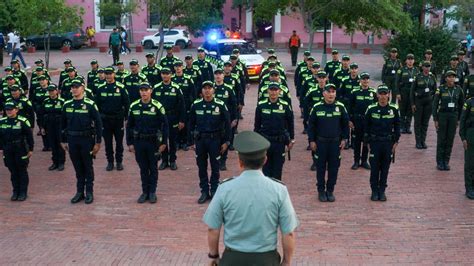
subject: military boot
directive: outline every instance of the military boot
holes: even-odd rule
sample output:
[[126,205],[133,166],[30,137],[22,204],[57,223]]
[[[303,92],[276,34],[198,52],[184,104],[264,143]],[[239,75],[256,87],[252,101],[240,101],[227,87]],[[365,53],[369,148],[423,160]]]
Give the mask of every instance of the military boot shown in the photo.
[[92,192],[88,192],[90,193],[86,193],[85,200],[85,204],[90,204],[92,203],[94,199],[93,194]]
[[114,164],[111,162],[109,162],[106,167],[106,171],[112,171],[114,168]]
[[327,197],[326,192],[322,191],[324,192],[318,192],[318,198],[320,202],[326,202],[328,201]]
[[333,193],[334,192],[329,192],[329,191],[325,194],[327,194],[327,201],[329,202],[333,202],[335,201],[335,197]]
[[71,203],[73,203],[74,204],[79,202],[84,199],[84,193],[77,192],[79,193],[76,193],[74,197],[71,199]]
[[373,201],[377,201],[379,200],[379,196],[378,192],[374,191],[372,191],[371,200]]

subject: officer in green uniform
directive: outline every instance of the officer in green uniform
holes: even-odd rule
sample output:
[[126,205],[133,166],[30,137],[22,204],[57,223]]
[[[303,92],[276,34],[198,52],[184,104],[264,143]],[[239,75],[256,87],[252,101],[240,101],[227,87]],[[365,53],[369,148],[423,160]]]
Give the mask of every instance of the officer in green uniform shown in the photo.
[[161,67],[162,66],[157,65],[155,59],[155,54],[153,53],[147,53],[146,55],[147,65],[142,68],[141,73],[145,75],[147,77],[148,83],[152,86],[156,85],[157,84],[162,81],[160,73]]
[[98,68],[97,71],[97,77],[92,84],[92,86],[87,89],[90,89],[94,95],[97,95],[98,93],[98,88],[102,85],[106,83],[106,77],[105,73],[104,68]]
[[94,59],[90,61],[91,68],[92,69],[87,72],[87,87],[91,88],[92,87],[94,82],[98,77],[98,71],[99,67],[98,62],[96,59]]
[[174,74],[174,62],[180,60],[178,57],[174,56],[173,51],[173,46],[171,45],[165,45],[166,55],[160,59],[160,67],[162,68],[166,67],[169,68]]
[[402,63],[401,62],[398,58],[398,49],[393,47],[390,51],[390,55],[388,59],[386,59],[382,69],[382,73],[381,77],[382,81],[389,89],[391,93],[391,101],[392,103],[396,103],[397,98],[396,89],[396,75],[398,70],[402,67]]
[[11,61],[11,65],[13,70],[13,76],[17,78],[20,82],[19,84],[22,89],[23,89],[24,93],[27,93],[29,88],[28,79],[25,71],[21,69],[20,62],[17,60],[19,59],[15,59]]
[[464,105],[460,121],[460,127],[459,134],[461,138],[465,152],[464,165],[464,178],[465,182],[466,194],[465,194],[469,199],[474,200],[474,98],[469,98]]
[[68,77],[64,79],[62,84],[60,84],[61,97],[67,100],[71,99],[72,97],[71,93],[72,83],[73,80],[82,80],[84,83],[84,78],[76,73],[76,68],[72,66],[66,69],[67,73],[68,73]]
[[350,72],[349,76],[345,79],[343,81],[337,93],[337,95],[338,101],[342,102],[345,106],[347,106],[349,102],[350,94],[351,96],[352,91],[356,90],[360,88],[360,78],[358,72],[358,64],[356,63],[351,63],[350,66]]
[[68,73],[67,69],[72,66],[72,61],[69,59],[65,59],[63,63],[64,65],[64,70],[61,71],[58,83],[59,89],[61,88],[61,84],[62,85],[64,80],[69,76]]
[[[458,67],[462,70],[463,78],[469,75],[470,73],[469,67],[468,63],[464,60],[465,55],[465,51],[463,50],[461,50],[457,52],[458,58],[459,64],[458,62]],[[461,82],[463,82],[462,80]]]
[[[35,70],[39,68],[40,66],[42,70],[43,68],[43,73],[40,74],[47,76],[46,77],[49,79],[51,79],[49,73],[47,69],[45,68],[44,63],[42,59],[37,59],[35,62],[35,66],[36,66]],[[31,83],[31,82],[38,74],[36,72],[32,72],[30,80],[30,85]]]
[[378,102],[369,106],[365,115],[365,121],[364,138],[366,143],[369,143],[371,171],[370,176],[370,184],[372,192],[371,201],[387,201],[385,193],[387,185],[387,181],[390,164],[395,153],[400,136],[400,119],[397,105],[389,103],[389,88],[384,85],[379,85],[377,89],[377,94]]
[[[295,88],[296,86],[298,81],[300,80],[299,75],[302,67],[307,66],[307,62],[306,64],[307,59],[311,56],[311,52],[309,51],[304,51],[303,56],[303,60],[299,62],[298,63],[296,69],[295,68],[294,80]],[[298,95],[297,93],[297,97],[300,97],[299,93]]]
[[326,64],[324,70],[328,75],[329,80],[332,80],[333,76],[336,71],[336,70],[340,69],[341,65],[341,61],[339,59],[339,54],[338,50],[332,50],[331,54],[332,56],[332,60],[326,62]]
[[197,65],[193,65],[193,60],[194,62],[192,55],[189,54],[185,56],[185,66],[183,70],[184,73],[192,77],[194,83],[196,88],[196,95],[200,95],[201,92],[200,87],[201,89],[202,79],[202,75],[200,69]]
[[455,84],[459,86],[463,86],[464,74],[463,70],[460,66],[458,57],[456,55],[452,55],[451,58],[449,65],[445,67],[445,68],[442,73],[440,84],[443,85],[446,83],[446,78],[447,74],[445,74],[449,71],[453,71],[456,75],[455,80]]
[[429,71],[433,74],[436,79],[437,77],[437,67],[436,63],[432,58],[432,50],[430,49],[426,49],[424,53],[424,60],[420,62],[420,66],[419,67],[421,73],[423,70],[423,63],[427,61],[431,64],[430,69]]
[[116,78],[117,81],[123,84],[125,82],[123,81],[125,77],[126,76],[130,73],[129,71],[125,69],[124,64],[122,61],[118,61],[116,65],[117,65],[117,70],[115,74]]
[[7,100],[14,102],[16,106],[18,109],[18,115],[22,116],[28,120],[32,128],[34,128],[35,116],[35,114],[32,103],[28,99],[23,93],[22,95],[21,88],[17,85],[15,84],[10,87],[11,97]]
[[140,99],[140,97],[139,88],[140,84],[145,83],[147,82],[147,78],[145,74],[141,73],[140,73],[138,60],[134,59],[132,59],[129,64],[130,68],[130,74],[124,77],[124,84],[129,96],[130,101],[131,103],[139,99]]
[[339,92],[340,88],[340,87],[342,83],[345,79],[349,77],[350,73],[350,58],[347,54],[342,56],[342,61],[339,69],[336,70],[333,75],[331,83],[332,83],[337,86],[336,87]]
[[[261,170],[266,160],[266,152],[270,147],[270,142],[256,132],[243,131],[235,137],[235,147],[238,153],[240,167],[244,171],[237,177],[228,179],[220,185],[203,218],[208,228],[209,259],[212,259],[211,265],[291,265],[295,243],[294,231],[299,224],[296,214],[291,202],[287,188],[282,182],[266,177]],[[222,225],[224,229],[224,241],[225,249],[221,259],[219,259],[219,238]],[[282,237],[283,255],[283,260],[277,251],[278,228],[280,228]]]
[[474,97],[474,74],[471,74],[465,78],[464,83],[463,89],[465,94],[466,99],[468,99]]
[[29,178],[27,170],[29,159],[32,155],[34,147],[34,141],[30,123],[27,119],[19,115],[18,114],[18,108],[14,102],[8,101],[5,105],[6,116],[1,118],[0,119],[0,150],[2,150],[4,164],[9,170],[11,174],[11,179],[13,190],[11,198],[12,201],[24,201],[27,197]]
[[38,87],[39,87],[39,81],[38,76],[45,76],[47,80],[50,80],[50,77],[45,74],[45,69],[42,67],[40,66],[35,68],[35,71],[32,72],[32,77],[30,81],[30,86],[28,94],[30,95],[34,93],[33,90]]
[[[321,68],[320,67],[320,63],[318,62],[314,62],[310,68],[312,75],[306,77],[306,78],[303,82],[303,84],[300,93],[302,96],[302,102],[304,103],[304,98],[307,92],[318,83],[317,76]],[[303,111],[305,111],[304,108],[304,104],[303,106]]]
[[193,61],[193,65],[198,67],[201,72],[201,83],[208,80],[213,81],[214,76],[213,75],[213,69],[209,59],[206,58],[205,50],[203,48],[199,47],[197,50],[198,54],[197,55],[197,60]]
[[291,106],[292,106],[292,102],[290,93],[289,89],[286,85],[280,78],[280,74],[278,70],[275,69],[270,72],[270,76],[269,83],[261,87],[258,92],[258,101],[260,101],[268,99],[269,94],[268,90],[270,84],[277,83],[279,84],[280,94],[280,98],[286,102]]
[[401,123],[401,133],[411,134],[413,132],[411,130],[412,110],[410,102],[410,91],[413,83],[414,83],[416,75],[418,74],[418,69],[414,65],[415,59],[413,54],[407,54],[405,64],[402,68],[397,71],[396,79],[395,83],[396,87],[396,92],[395,93],[399,102],[399,106]]
[[48,93],[49,79],[45,75],[41,75],[36,77],[39,82],[35,88],[30,89],[29,98],[33,106],[33,110],[34,110],[36,114],[37,122],[39,129],[38,135],[41,135],[43,144],[43,151],[49,151],[51,150],[47,135],[45,130],[43,126],[43,115],[44,115],[41,111],[41,107],[45,99],[48,98]]
[[437,131],[437,147],[436,158],[438,170],[450,170],[449,163],[454,138],[459,117],[464,101],[464,95],[462,89],[455,84],[456,72],[449,70],[445,74],[446,80],[446,84],[442,85],[436,90],[433,101],[433,117]]
[[414,124],[416,144],[416,149],[426,149],[427,147],[425,142],[430,118],[432,113],[432,106],[433,96],[437,88],[436,76],[430,72],[431,64],[429,61],[425,61],[422,65],[422,72],[416,76],[410,91],[410,102],[413,114],[414,114]]

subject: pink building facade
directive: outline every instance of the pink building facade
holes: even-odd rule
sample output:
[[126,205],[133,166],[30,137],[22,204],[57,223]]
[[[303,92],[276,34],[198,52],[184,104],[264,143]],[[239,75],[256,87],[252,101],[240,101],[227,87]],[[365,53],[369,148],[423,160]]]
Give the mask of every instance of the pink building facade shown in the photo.
[[[305,46],[310,38],[305,29],[304,24],[299,14],[294,13],[287,15],[276,15],[271,24],[271,28],[267,27],[267,32],[263,32],[266,28],[259,28],[266,39],[271,40],[277,45],[284,46],[293,30],[296,30]],[[65,0],[70,5],[76,5],[82,7],[85,12],[83,18],[83,28],[90,26],[94,27],[96,31],[96,41],[100,43],[107,43],[109,35],[114,25],[114,20],[103,18],[99,16],[98,5],[101,0]],[[137,12],[128,17],[122,18],[122,25],[132,34],[132,43],[139,43],[144,36],[153,34],[157,32],[157,26],[154,20],[155,14],[151,14],[146,6],[142,6]],[[232,0],[227,0],[223,8],[223,23],[230,28],[233,26],[240,26],[242,37],[251,37],[253,21],[252,12],[245,9],[232,8]],[[351,43],[351,36],[345,33],[343,29],[331,24],[327,36],[328,46]],[[356,32],[353,37],[353,43],[359,45],[363,45],[371,43],[376,44],[382,44],[388,41],[389,34],[387,30],[387,34],[379,38],[364,34],[360,32]],[[323,32],[319,31],[315,34],[314,43],[318,44],[323,42]],[[198,44],[203,42],[203,38],[196,38],[192,37],[193,44]]]

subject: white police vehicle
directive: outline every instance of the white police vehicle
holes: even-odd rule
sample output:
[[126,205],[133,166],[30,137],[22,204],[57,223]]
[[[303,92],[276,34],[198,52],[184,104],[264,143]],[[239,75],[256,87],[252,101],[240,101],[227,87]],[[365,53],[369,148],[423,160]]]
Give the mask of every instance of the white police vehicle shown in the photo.
[[[233,49],[237,48],[240,52],[239,59],[245,63],[247,67],[248,74],[250,79],[258,79],[259,76],[262,69],[262,64],[265,60],[261,55],[262,50],[256,50],[251,44],[244,40],[240,39],[228,38],[218,39],[217,37],[213,38],[211,36],[204,42],[202,46],[205,50],[207,55],[223,62],[228,61],[232,53]],[[213,63],[215,68],[216,63]]]

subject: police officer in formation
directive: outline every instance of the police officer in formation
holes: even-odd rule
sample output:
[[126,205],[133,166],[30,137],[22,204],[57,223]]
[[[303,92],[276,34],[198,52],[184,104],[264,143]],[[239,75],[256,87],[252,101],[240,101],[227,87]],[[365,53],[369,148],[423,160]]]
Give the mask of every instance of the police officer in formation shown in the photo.
[[25,71],[21,69],[20,63],[18,59],[15,59],[11,61],[11,65],[13,70],[13,76],[19,79],[19,85],[20,85],[22,90],[26,93],[28,92],[29,86],[28,79]]
[[386,59],[382,69],[382,83],[386,85],[389,89],[391,93],[391,101],[392,103],[396,103],[398,95],[396,92],[396,81],[397,71],[402,67],[402,63],[401,62],[398,58],[398,49],[396,48],[391,48],[389,56],[390,57]]
[[364,140],[364,124],[366,111],[369,106],[377,101],[376,90],[370,86],[370,75],[366,72],[360,74],[360,88],[352,91],[347,107],[350,117],[349,127],[353,130],[352,138],[353,136],[354,163],[351,168],[353,170],[357,170],[361,166],[366,169],[370,169],[370,166],[368,162],[368,149],[367,144]]
[[189,55],[186,55],[184,60],[185,64],[184,69],[183,67],[183,72],[188,75],[192,77],[196,90],[196,95],[199,95],[201,91],[202,77],[201,71],[199,67],[198,66],[193,64],[194,60],[192,55],[188,54]]
[[125,76],[127,76],[130,72],[129,70],[125,69],[123,61],[118,61],[116,65],[117,67],[117,69],[115,73],[115,77],[117,81],[123,84],[124,84],[124,80]]
[[96,59],[92,59],[90,63],[91,69],[92,70],[88,71],[86,76],[87,78],[87,87],[92,89],[94,81],[96,80],[98,76],[98,72],[99,68],[98,62]]
[[130,102],[133,102],[141,98],[140,97],[139,88],[140,84],[147,82],[147,76],[144,74],[140,72],[139,64],[138,60],[134,59],[133,59],[129,62],[130,70],[130,74],[124,77],[124,84],[128,94]]
[[52,165],[47,169],[51,171],[55,170],[62,171],[64,170],[65,158],[65,152],[61,146],[61,122],[62,110],[65,100],[60,97],[57,85],[53,84],[50,84],[47,89],[48,90],[48,94],[47,98],[43,101],[40,108],[42,116],[41,125],[40,127],[44,129],[49,141],[50,146],[52,151]]
[[147,83],[143,83],[139,86],[140,98],[131,104],[127,124],[126,139],[129,151],[135,154],[135,158],[139,166],[142,186],[142,193],[136,202],[143,203],[148,200],[151,203],[157,203],[157,198],[156,193],[158,177],[158,162],[166,147],[169,131],[168,121],[164,107],[160,102],[152,98],[152,87]]
[[290,151],[295,143],[294,134],[294,120],[293,111],[290,104],[281,98],[280,97],[280,84],[276,82],[273,82],[268,85],[268,96],[266,99],[259,101],[255,112],[254,131],[266,138],[271,144],[266,154],[267,159],[263,167],[263,171],[264,175],[270,177],[281,180],[282,176],[282,170],[286,155],[286,151]]
[[349,77],[350,73],[350,62],[351,64],[350,58],[348,55],[344,55],[343,54],[341,63],[340,68],[335,71],[333,75],[332,80],[329,81],[334,84],[339,91],[339,89],[343,81]]
[[446,78],[449,71],[455,72],[456,75],[454,81],[456,85],[461,86],[463,85],[464,72],[463,71],[459,64],[459,60],[458,56],[454,55],[452,55],[448,66],[446,66],[442,73],[440,83],[440,85],[444,85],[447,81]]
[[33,135],[30,123],[26,118],[18,114],[19,109],[15,103],[9,100],[4,107],[6,115],[5,117],[0,118],[0,150],[2,150],[5,165],[10,172],[13,191],[11,198],[12,201],[23,201],[27,198],[29,178],[27,168],[29,163],[29,159],[32,155],[34,147]]
[[170,69],[174,74],[174,65],[175,61],[180,61],[180,59],[173,54],[173,45],[165,45],[164,48],[166,51],[166,55],[160,59],[160,67],[162,68],[166,68]]
[[331,54],[332,58],[331,60],[327,61],[325,66],[324,70],[328,75],[329,80],[332,80],[335,72],[339,69],[341,68],[341,62],[339,59],[339,54],[338,50],[332,50]]
[[41,75],[36,77],[39,82],[35,88],[30,88],[29,94],[29,98],[33,106],[33,109],[36,114],[37,122],[39,130],[38,134],[41,135],[43,144],[43,151],[51,151],[49,140],[46,134],[46,132],[43,126],[43,120],[44,118],[41,112],[41,108],[44,101],[48,96],[48,92],[49,80],[45,75]]
[[418,69],[414,65],[414,61],[415,59],[413,54],[407,54],[404,66],[400,68],[397,72],[395,83],[396,87],[396,94],[398,98],[399,102],[401,125],[401,133],[411,134],[411,123],[413,114],[410,102],[410,94],[411,88],[416,77],[418,73]]
[[153,86],[161,82],[161,77],[160,72],[161,66],[160,66],[156,64],[155,55],[154,53],[147,53],[146,56],[147,65],[145,66],[141,69],[141,73],[145,75],[150,85]]
[[102,137],[102,121],[96,104],[90,99],[85,96],[85,86],[82,79],[76,79],[71,81],[71,91],[72,99],[65,102],[63,106],[61,126],[62,126],[62,139],[61,144],[64,150],[68,151],[76,173],[77,182],[76,187],[76,193],[70,203],[77,203],[85,199],[85,203],[89,204],[93,202],[93,184],[94,180],[93,159],[99,150]]
[[396,149],[400,136],[400,118],[398,108],[395,104],[389,103],[390,91],[388,87],[384,85],[380,85],[377,89],[377,94],[378,102],[369,106],[366,112],[365,119],[365,125],[364,134],[365,142],[369,144],[371,172],[370,175],[370,184],[372,192],[371,201],[387,201],[385,192],[387,185],[387,180],[390,164],[394,158]]
[[193,65],[198,67],[201,73],[201,81],[203,82],[208,80],[213,81],[214,76],[213,75],[213,68],[210,62],[206,57],[205,50],[201,47],[197,49],[198,54],[197,55],[197,60],[193,61]]
[[130,104],[128,94],[123,84],[115,80],[115,75],[114,68],[109,66],[104,69],[106,79],[106,83],[99,86],[98,89],[95,101],[99,110],[102,121],[103,129],[102,133],[104,138],[107,161],[106,171],[112,171],[114,168],[114,156],[113,141],[115,138],[115,156],[116,168],[119,172],[124,169],[123,164],[123,152],[124,122],[127,118],[129,106]]
[[[229,112],[224,102],[218,99],[214,95],[215,91],[213,82],[209,81],[205,81],[202,85],[202,98],[196,100],[191,107],[190,114],[190,138],[194,138],[196,159],[197,165],[199,169],[199,184],[201,191],[201,195],[198,200],[198,204],[202,204],[213,197],[218,187],[220,175],[219,168],[219,160],[223,153],[228,149],[231,131]],[[208,159],[211,166],[211,174],[209,180],[208,169]]]
[[460,120],[460,127],[459,134],[463,143],[464,153],[464,179],[466,192],[465,194],[468,199],[474,200],[474,98],[470,97],[464,104]]
[[[318,197],[321,202],[335,202],[334,189],[336,184],[338,172],[340,164],[340,152],[344,147],[349,135],[349,117],[345,107],[342,103],[336,101],[336,88],[334,84],[327,84],[324,88],[323,94],[324,100],[314,105],[310,113],[308,124],[308,138],[311,148],[315,153],[317,170],[317,183]],[[326,170],[328,174],[327,183],[325,179]]]
[[457,73],[449,69],[444,75],[446,82],[437,89],[434,95],[433,104],[433,118],[437,132],[437,145],[436,158],[438,170],[443,170],[447,171],[450,170],[449,162],[459,117],[464,103],[464,95],[462,89],[455,82]]
[[104,68],[98,68],[97,71],[97,76],[93,82],[92,83],[92,87],[87,88],[91,90],[93,95],[97,95],[98,93],[98,88],[102,85],[106,83],[106,77]]
[[464,83],[463,90],[465,94],[465,98],[468,99],[474,97],[474,73],[472,74],[471,74],[465,78]]
[[429,70],[433,68],[428,60],[422,63],[422,71],[416,76],[414,81],[410,90],[410,101],[412,112],[414,115],[414,123],[416,146],[417,149],[427,149],[426,140],[428,126],[432,111],[433,96],[437,88],[436,76]]
[[22,89],[17,85],[15,84],[10,87],[10,89],[11,97],[7,100],[14,102],[18,109],[18,115],[19,115],[25,118],[29,121],[31,128],[34,128],[35,120],[35,114],[31,101],[22,93]]
[[177,149],[177,136],[180,130],[184,130],[185,124],[185,119],[186,111],[183,93],[182,92],[178,84],[172,81],[171,76],[171,70],[167,67],[162,67],[161,71],[162,81],[154,86],[152,94],[152,98],[160,102],[163,106],[165,110],[168,122],[169,129],[168,140],[165,140],[168,144],[162,155],[162,161],[159,167],[159,170],[165,170],[168,166],[172,170],[177,170],[176,158],[177,159],[176,153]]
[[68,72],[68,68],[72,66],[72,61],[69,59],[65,59],[63,63],[64,65],[64,69],[60,72],[58,84],[60,90],[64,80],[69,76]]

